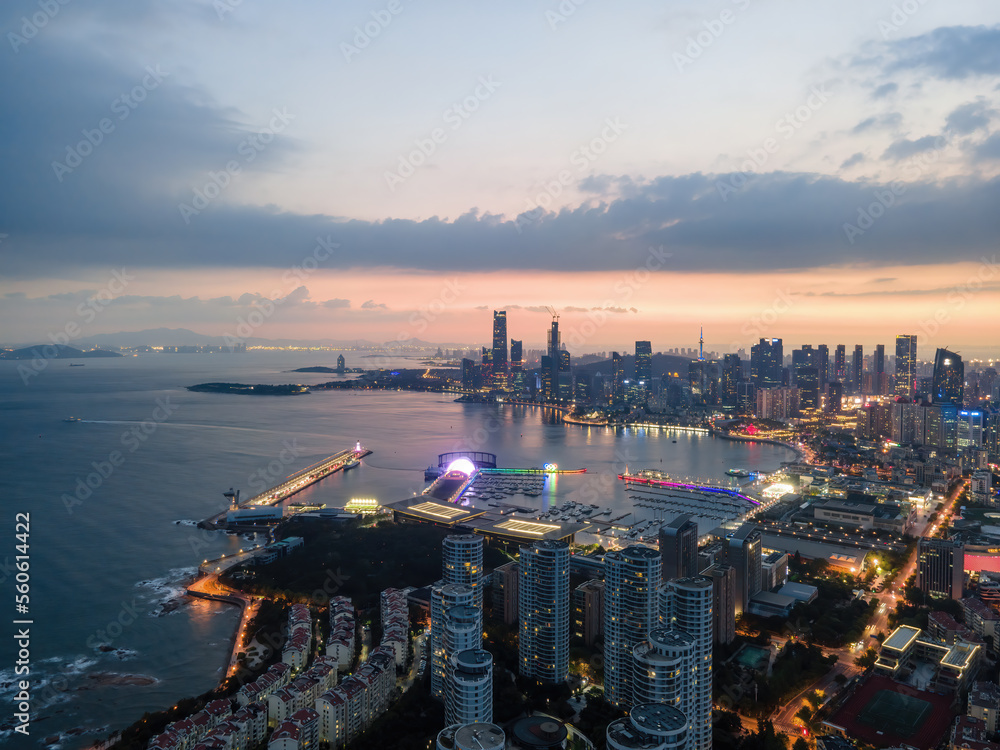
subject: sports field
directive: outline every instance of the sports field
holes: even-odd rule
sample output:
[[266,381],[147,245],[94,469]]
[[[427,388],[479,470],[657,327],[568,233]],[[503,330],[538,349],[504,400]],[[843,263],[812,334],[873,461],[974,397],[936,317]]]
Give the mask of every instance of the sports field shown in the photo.
[[935,747],[943,737],[955,715],[950,706],[952,697],[915,689],[895,682],[885,676],[873,675],[859,687],[830,720],[832,724],[844,728],[848,734],[877,747],[897,747],[904,744],[924,750]]
[[857,719],[860,723],[873,727],[876,731],[908,737],[916,732],[922,725],[932,710],[932,705],[925,700],[884,689],[881,689],[874,697],[860,712]]

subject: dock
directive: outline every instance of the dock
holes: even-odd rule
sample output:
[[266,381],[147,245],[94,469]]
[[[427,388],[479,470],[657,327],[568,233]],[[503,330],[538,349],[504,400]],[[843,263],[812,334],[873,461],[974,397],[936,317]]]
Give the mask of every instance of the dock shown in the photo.
[[[372,451],[362,447],[359,442],[355,447],[344,450],[291,475],[278,485],[256,495],[238,505],[240,509],[258,506],[274,506],[332,474],[342,470],[372,453]],[[206,529],[217,529],[224,526],[226,515],[232,508],[227,509],[201,522],[197,526]]]

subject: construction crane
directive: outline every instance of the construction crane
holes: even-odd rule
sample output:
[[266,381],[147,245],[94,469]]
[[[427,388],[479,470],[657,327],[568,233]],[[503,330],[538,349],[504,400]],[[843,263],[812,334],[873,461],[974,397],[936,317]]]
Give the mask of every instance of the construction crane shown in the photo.
[[546,308],[552,316],[553,320],[554,321],[558,321],[559,317],[558,313],[555,310],[552,306],[547,306]]

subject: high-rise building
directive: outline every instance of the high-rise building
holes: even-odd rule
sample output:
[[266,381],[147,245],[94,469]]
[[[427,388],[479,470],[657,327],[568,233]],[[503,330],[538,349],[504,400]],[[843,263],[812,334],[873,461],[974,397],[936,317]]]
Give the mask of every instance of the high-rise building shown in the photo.
[[864,360],[863,349],[862,345],[855,345],[852,355],[851,363],[850,386],[852,394],[860,394],[863,388]]
[[507,738],[502,728],[492,723],[475,723],[467,725],[453,725],[445,728],[438,733],[435,745],[436,750],[504,750],[507,746]]
[[884,394],[886,389],[885,353],[883,344],[878,344],[873,354],[871,373],[872,377],[871,390],[872,394]]
[[645,703],[634,706],[627,717],[617,719],[608,724],[605,735],[607,750],[685,750],[690,747],[688,718],[678,709],[663,703]]
[[667,703],[683,711],[688,707],[690,688],[690,678],[694,669],[695,638],[682,630],[662,626],[651,629],[648,638],[636,645],[633,651],[634,672],[633,683],[633,700],[635,704],[651,702]]
[[[548,359],[547,366],[543,361],[543,369],[548,369],[548,392],[544,393],[546,400],[554,401],[558,399],[561,342],[558,321],[558,317],[554,316],[547,334],[547,355]],[[545,379],[543,376],[543,384]]]
[[781,374],[783,367],[783,346],[782,339],[774,338],[769,339],[761,338],[758,343],[751,347],[750,379],[758,389],[779,387],[783,384]]
[[632,705],[633,653],[635,646],[644,640],[659,621],[659,592],[661,580],[662,562],[660,555],[654,550],[646,546],[632,545],[623,549],[610,551],[605,554],[605,585],[604,618],[605,694],[608,702],[623,708]]
[[445,537],[443,542],[442,565],[442,579],[444,584],[463,584],[471,587],[475,595],[475,606],[482,608],[483,586],[483,560],[484,538],[474,534],[454,534]]
[[755,523],[744,523],[727,542],[725,562],[734,568],[736,580],[735,613],[737,617],[748,609],[750,597],[762,590],[761,570],[762,540]]
[[840,344],[836,346],[834,361],[833,377],[830,379],[841,382],[846,382],[848,378],[848,373],[846,367],[846,345]]
[[493,657],[489,652],[480,648],[471,648],[452,653],[448,662],[448,686],[445,704],[445,725],[484,723],[493,722]]
[[738,385],[742,378],[742,364],[738,354],[724,354],[721,393],[722,406],[736,407],[738,398]]
[[820,407],[821,382],[821,354],[819,349],[813,349],[811,345],[804,345],[800,348],[792,351],[792,361],[795,387],[799,388],[799,404],[802,409],[816,409]]
[[712,750],[712,660],[714,627],[713,604],[713,581],[704,575],[673,580],[665,584],[661,593],[661,620],[664,625],[675,628],[691,636],[693,640],[692,669],[689,678],[686,706],[680,706],[690,723],[689,750]]
[[492,350],[484,347],[481,350],[480,379],[479,386],[488,389],[492,387],[493,383],[493,377]]
[[830,364],[829,349],[826,344],[821,344],[816,348],[815,363],[818,371],[819,379],[819,387],[820,393],[823,393],[826,385],[829,381],[829,368]]
[[519,597],[519,583],[520,575],[519,564],[515,561],[511,561],[495,568],[492,575],[492,603],[494,616],[502,620],[506,625],[511,625],[518,619]]
[[984,444],[984,412],[980,410],[964,410],[959,410],[956,425],[956,446],[966,452],[981,449]]
[[647,391],[652,381],[652,353],[650,341],[635,341],[635,380],[645,384]]
[[568,543],[555,540],[539,540],[531,547],[521,547],[519,562],[521,574],[519,585],[519,671],[522,676],[548,683],[559,683],[567,678],[569,658],[570,614],[570,559]]
[[573,610],[574,624],[573,631],[575,636],[581,638],[587,646],[592,646],[603,632],[604,604],[604,581],[600,579],[591,579],[577,586],[573,593]]
[[525,388],[525,377],[523,363],[523,344],[521,340],[510,339],[510,368],[511,384],[514,390],[519,393]]
[[802,366],[795,369],[795,385],[799,392],[799,406],[804,409],[817,409],[820,405],[820,395],[821,391],[819,369],[814,366]]
[[475,387],[475,364],[473,360],[466,358],[462,358],[462,387],[466,390],[473,390]]
[[447,662],[447,613],[456,607],[464,605],[477,611],[475,593],[472,587],[464,584],[446,584],[438,581],[431,589],[431,611],[429,648],[430,654],[430,670],[431,694],[436,698],[444,700],[446,696]]
[[962,543],[952,540],[936,538],[921,538],[918,543],[917,587],[927,595],[956,599],[962,599],[964,582],[964,547]]
[[896,335],[895,381],[894,394],[912,399],[916,380],[917,350],[917,335]]
[[613,406],[618,406],[624,403],[625,390],[624,385],[625,378],[624,365],[624,358],[616,351],[611,354],[611,396],[610,401]]
[[662,526],[659,532],[659,545],[662,561],[662,580],[666,581],[677,578],[690,576],[698,574],[698,527],[691,515],[680,515],[668,524]]
[[493,387],[501,390],[506,389],[508,382],[507,320],[505,311],[495,311],[493,313],[493,338],[492,343]]
[[831,381],[827,386],[827,394],[826,398],[825,411],[832,413],[839,413],[841,410],[843,394],[843,384],[839,381]]
[[713,585],[713,611],[714,643],[729,644],[735,639],[736,605],[736,571],[734,567],[726,563],[719,563],[705,570],[702,574],[712,579]]
[[798,388],[778,387],[774,388],[758,389],[756,393],[756,407],[755,412],[756,416],[763,419],[786,420],[798,415],[800,394]]
[[931,399],[934,404],[946,403],[959,407],[963,406],[964,390],[964,364],[960,355],[943,348],[937,348],[934,364]]

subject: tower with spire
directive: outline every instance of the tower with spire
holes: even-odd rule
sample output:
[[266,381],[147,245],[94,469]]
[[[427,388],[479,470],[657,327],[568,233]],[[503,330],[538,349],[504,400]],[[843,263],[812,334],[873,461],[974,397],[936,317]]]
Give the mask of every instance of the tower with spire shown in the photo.
[[704,361],[704,346],[703,325],[700,329],[699,348],[699,361]]

